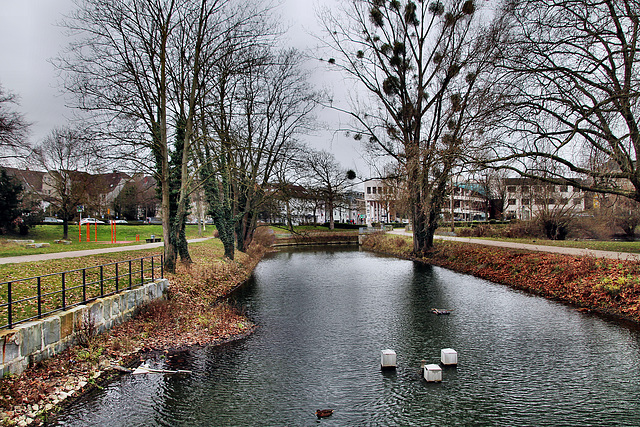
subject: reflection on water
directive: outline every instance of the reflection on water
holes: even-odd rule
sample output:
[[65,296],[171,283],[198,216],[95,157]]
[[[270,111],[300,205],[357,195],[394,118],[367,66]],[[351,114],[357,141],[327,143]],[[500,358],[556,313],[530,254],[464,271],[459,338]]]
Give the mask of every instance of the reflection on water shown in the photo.
[[[193,374],[185,377],[125,376],[61,414],[58,425],[159,426],[307,426],[319,423],[329,426],[522,425],[640,425],[640,332],[595,317],[583,315],[565,306],[444,269],[343,248],[318,248],[277,253],[260,263],[251,282],[235,297],[260,327],[250,338],[218,348],[200,350],[157,361],[176,369],[192,369]],[[427,384],[418,373],[421,359],[438,364],[440,349],[450,347],[458,351],[459,367],[444,369],[441,384]],[[380,349],[391,348],[397,352],[398,368],[395,372],[379,371]],[[318,422],[313,413],[319,408],[334,408],[335,414]],[[429,312],[434,307],[453,310],[450,316],[437,316]]]

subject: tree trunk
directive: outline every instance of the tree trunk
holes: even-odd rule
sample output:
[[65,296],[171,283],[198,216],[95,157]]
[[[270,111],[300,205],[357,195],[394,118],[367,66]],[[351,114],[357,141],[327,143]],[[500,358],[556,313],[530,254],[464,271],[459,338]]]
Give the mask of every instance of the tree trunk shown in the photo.
[[[223,245],[226,258],[233,260],[235,251],[234,242],[234,218],[232,204],[230,200],[229,175],[226,165],[226,161],[223,154],[220,165],[220,182],[213,172],[213,168],[210,161],[202,162],[201,174],[201,178],[203,182],[206,199],[209,205],[209,213],[212,217]],[[211,159],[212,155],[209,149],[205,148],[206,159]]]
[[406,147],[407,155],[407,162],[408,184],[410,203],[412,210],[413,240],[413,251],[415,255],[420,255],[426,252],[431,246],[427,237],[427,221],[423,198],[423,178],[420,172],[419,153],[419,148],[418,143],[411,143]]
[[252,240],[253,234],[252,220],[253,216],[250,212],[246,212],[236,224],[236,246],[238,250],[245,253]]
[[287,214],[286,215],[287,225],[290,231],[293,232],[293,230],[294,230],[291,216],[291,212],[290,201],[288,197],[287,196],[286,205],[286,210]]

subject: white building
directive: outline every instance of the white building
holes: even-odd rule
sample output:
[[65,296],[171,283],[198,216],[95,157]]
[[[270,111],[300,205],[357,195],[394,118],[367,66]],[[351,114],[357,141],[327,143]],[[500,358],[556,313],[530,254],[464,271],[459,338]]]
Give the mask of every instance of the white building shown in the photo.
[[403,217],[399,209],[400,201],[400,189],[395,180],[375,179],[371,179],[363,182],[364,188],[364,199],[366,224],[371,225],[375,223],[380,223],[403,222],[408,223],[408,219]]
[[487,189],[476,183],[462,183],[454,185],[453,189],[450,189],[450,197],[444,202],[442,210],[442,216],[446,221],[450,221],[452,214],[455,221],[480,221],[487,220],[488,210],[488,199],[485,194]]
[[527,178],[505,178],[505,192],[503,213],[505,219],[529,220],[533,218],[544,209],[553,210],[564,210],[570,213],[578,213],[593,208],[593,195],[568,185],[555,185]]
[[[329,221],[329,212],[327,212],[327,206],[322,194],[296,185],[289,185],[278,189],[274,187],[271,191],[271,198],[272,202],[263,214],[262,220],[268,222],[275,222],[286,223],[289,216],[294,225],[311,224],[322,224]],[[340,223],[364,224],[364,193],[356,191],[349,191],[334,201],[333,214],[334,221]]]

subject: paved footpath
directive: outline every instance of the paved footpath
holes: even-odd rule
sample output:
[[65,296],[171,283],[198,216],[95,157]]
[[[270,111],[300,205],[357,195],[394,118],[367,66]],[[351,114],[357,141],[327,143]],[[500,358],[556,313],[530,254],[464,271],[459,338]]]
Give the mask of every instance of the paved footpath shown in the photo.
[[[116,247],[86,250],[61,252],[53,253],[6,257],[0,258],[0,264],[18,263],[42,261],[56,259],[81,257],[86,256],[109,253],[138,250],[150,249],[160,247],[164,244],[161,242],[154,243],[148,243],[136,245],[131,245]],[[187,240],[189,243],[193,243],[207,240],[212,237],[206,237]]]
[[[487,240],[472,238],[435,235],[435,239],[458,241],[466,243],[526,250],[555,253],[577,256],[591,256],[599,258],[604,258],[620,260],[640,261],[640,254],[636,253],[617,252],[577,248],[561,247],[520,243],[501,241]],[[99,254],[156,248],[163,246],[162,242],[153,243],[77,251],[72,251],[53,253],[8,257],[0,258],[0,264],[31,262],[38,261],[87,256]],[[412,234],[399,229],[396,229],[389,233],[394,234],[412,236]],[[210,238],[199,238],[188,240],[189,244],[210,239]]]
[[[502,241],[486,240],[474,238],[446,236],[436,234],[435,239],[449,240],[481,245],[502,247],[506,248],[521,249],[533,251],[556,253],[575,256],[590,256],[600,258],[605,258],[619,260],[640,261],[640,254],[636,253],[617,252],[577,248],[563,247],[529,244]],[[412,234],[399,229],[389,232],[393,234],[412,236]]]

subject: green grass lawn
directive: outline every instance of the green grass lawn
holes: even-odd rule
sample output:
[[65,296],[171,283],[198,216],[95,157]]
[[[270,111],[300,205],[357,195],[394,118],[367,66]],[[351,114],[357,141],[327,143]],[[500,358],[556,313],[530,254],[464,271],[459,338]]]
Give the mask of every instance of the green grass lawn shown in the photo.
[[[83,250],[146,243],[145,239],[151,236],[162,237],[162,225],[136,225],[118,224],[116,230],[117,244],[111,244],[111,226],[107,224],[97,225],[97,243],[95,233],[96,229],[95,225],[90,225],[90,242],[86,242],[87,225],[82,226],[82,238],[79,242],[79,225],[70,225],[68,239],[71,245],[57,244],[53,241],[63,238],[63,225],[55,225],[39,225],[29,230],[28,236],[10,235],[0,237],[0,257],[4,257],[59,252]],[[209,224],[201,237],[198,233],[198,225],[187,225],[186,232],[188,239],[213,236],[215,227]],[[27,248],[23,245],[8,242],[14,240],[33,240],[37,243],[50,243],[51,246],[42,248]],[[139,235],[140,242],[136,242],[136,235]]]
[[[115,262],[120,262],[118,270],[118,290],[129,287],[129,260],[162,254],[162,248],[149,249],[94,255],[89,256],[13,264],[0,264],[0,282],[4,282],[0,287],[0,304],[6,303],[8,299],[7,281],[12,281],[12,298],[14,302],[23,299],[28,299],[15,304],[13,308],[13,322],[37,315],[37,279],[21,280],[45,275],[49,275],[41,279],[42,307],[43,313],[62,307],[61,294],[61,272],[66,271],[65,278],[66,291],[65,296],[67,306],[80,302],[83,296],[87,298],[98,297],[101,291],[100,270],[97,266],[111,264],[102,268],[102,291],[106,294],[116,291],[116,278]],[[204,242],[190,244],[189,248],[200,245],[205,245],[217,248],[222,252],[222,244],[219,239],[211,239]],[[134,287],[140,278],[140,261],[131,263],[132,280]],[[0,310],[0,326],[7,324],[7,308],[3,306]],[[159,258],[155,258],[154,269],[154,277],[160,277]],[[144,277],[150,277],[150,259],[144,262]],[[86,286],[83,290],[83,272],[78,270],[87,268],[84,279]]]

